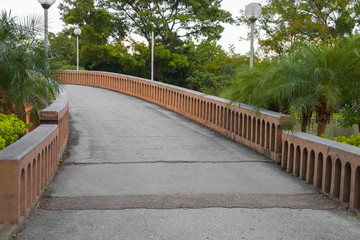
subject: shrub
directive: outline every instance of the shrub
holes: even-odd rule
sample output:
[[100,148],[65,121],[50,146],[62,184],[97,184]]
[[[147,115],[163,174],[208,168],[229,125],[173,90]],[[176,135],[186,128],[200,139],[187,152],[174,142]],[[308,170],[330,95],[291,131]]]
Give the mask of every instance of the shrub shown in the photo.
[[0,150],[1,150],[8,146],[20,138],[25,132],[27,127],[29,127],[14,114],[9,115],[1,114],[0,115]]
[[342,127],[347,128],[351,127],[355,124],[359,125],[358,126],[359,131],[360,129],[360,100],[354,100],[351,104],[351,105],[346,104],[341,110],[336,119],[337,123]]
[[360,133],[357,135],[352,135],[348,138],[344,137],[345,136],[341,136],[333,138],[334,141],[335,139],[335,141],[351,145],[358,147],[360,147]]

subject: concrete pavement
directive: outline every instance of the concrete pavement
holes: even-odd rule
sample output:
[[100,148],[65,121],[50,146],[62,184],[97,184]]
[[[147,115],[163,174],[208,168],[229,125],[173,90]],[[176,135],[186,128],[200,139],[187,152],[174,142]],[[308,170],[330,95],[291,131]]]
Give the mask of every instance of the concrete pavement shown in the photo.
[[336,204],[320,195],[313,187],[298,179],[290,176],[266,158],[245,147],[235,143],[177,114],[152,104],[123,94],[96,88],[69,85],[65,87],[70,97],[70,109],[71,139],[70,155],[50,186],[40,206],[28,220],[24,229],[20,234],[20,239],[212,239],[360,239],[360,222],[355,215],[338,208]]

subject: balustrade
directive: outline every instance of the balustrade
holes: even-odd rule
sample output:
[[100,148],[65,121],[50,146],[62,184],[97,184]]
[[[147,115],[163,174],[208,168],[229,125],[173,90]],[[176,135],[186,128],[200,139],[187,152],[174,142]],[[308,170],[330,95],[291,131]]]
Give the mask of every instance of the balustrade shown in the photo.
[[0,224],[16,224],[21,225],[33,207],[35,207],[39,198],[54,175],[58,166],[58,162],[63,153],[67,143],[69,128],[69,108],[67,95],[63,92],[57,98],[49,107],[40,112],[41,125],[31,132],[1,151],[0,152]]

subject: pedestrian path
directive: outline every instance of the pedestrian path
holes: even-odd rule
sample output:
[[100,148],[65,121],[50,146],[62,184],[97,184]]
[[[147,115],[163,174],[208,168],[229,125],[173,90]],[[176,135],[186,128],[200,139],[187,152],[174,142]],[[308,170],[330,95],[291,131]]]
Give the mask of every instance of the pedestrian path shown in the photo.
[[50,186],[39,206],[29,219],[18,238],[23,239],[155,239],[159,240],[182,239],[360,239],[360,220],[353,214],[340,208],[332,201],[327,199],[311,186],[300,180],[287,174],[279,167],[268,159],[248,148],[238,144],[175,113],[158,106],[130,96],[102,89],[82,86],[68,85],[65,88],[70,98],[70,145],[69,154]]

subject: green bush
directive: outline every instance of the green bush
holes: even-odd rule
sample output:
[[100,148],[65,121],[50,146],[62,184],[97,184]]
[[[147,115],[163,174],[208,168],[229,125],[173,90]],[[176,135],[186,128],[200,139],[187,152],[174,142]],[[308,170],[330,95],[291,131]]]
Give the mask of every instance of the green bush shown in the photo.
[[335,141],[351,145],[358,147],[360,147],[360,132],[359,134],[354,136],[355,135],[352,135],[348,138],[347,138],[343,136],[341,136],[333,138],[334,141],[335,139]]
[[1,150],[8,146],[20,138],[25,133],[26,129],[28,126],[22,121],[14,114],[9,115],[1,114],[0,115],[0,150]]

